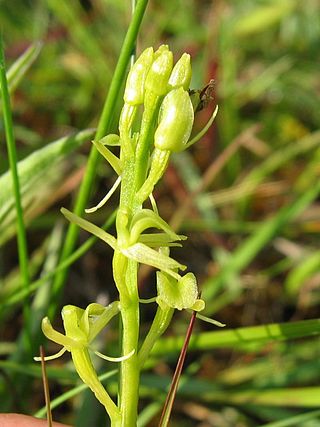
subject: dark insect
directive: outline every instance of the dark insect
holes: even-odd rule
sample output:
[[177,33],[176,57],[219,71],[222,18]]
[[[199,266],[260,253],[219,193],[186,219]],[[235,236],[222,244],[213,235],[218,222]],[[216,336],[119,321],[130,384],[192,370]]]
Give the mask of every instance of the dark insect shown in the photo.
[[214,95],[214,85],[215,83],[213,79],[211,79],[208,84],[201,89],[197,90],[189,90],[189,94],[191,98],[192,103],[194,107],[194,111],[197,112],[202,110],[208,106],[213,100],[214,98],[213,93]]

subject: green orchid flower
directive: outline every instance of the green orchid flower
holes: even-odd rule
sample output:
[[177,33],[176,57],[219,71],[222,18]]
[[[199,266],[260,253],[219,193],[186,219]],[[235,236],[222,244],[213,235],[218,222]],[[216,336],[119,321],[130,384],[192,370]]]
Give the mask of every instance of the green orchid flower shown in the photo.
[[[120,414],[119,410],[99,380],[92,362],[89,351],[90,350],[103,359],[113,362],[120,362],[131,357],[135,350],[133,349],[130,354],[116,358],[106,356],[92,348],[91,344],[94,339],[114,316],[118,314],[120,310],[120,302],[116,301],[106,307],[96,303],[92,303],[84,310],[78,307],[71,305],[64,306],[62,310],[62,315],[65,334],[60,333],[53,328],[47,316],[42,321],[42,329],[45,336],[49,339],[64,347],[54,355],[46,357],[45,360],[51,360],[59,357],[67,351],[71,353],[72,359],[76,370],[79,376],[86,385],[92,390],[96,397],[114,419],[120,418]],[[36,362],[42,359],[39,357],[35,357]]]
[[[132,222],[133,235],[135,240],[131,239],[131,229],[127,230],[128,240],[124,239],[124,241],[119,244],[117,240],[111,235],[95,225],[71,212],[64,208],[60,210],[68,220],[78,225],[85,230],[93,234],[105,242],[115,250],[120,252],[126,257],[141,264],[146,264],[165,272],[178,280],[180,277],[176,270],[179,269],[183,271],[186,267],[169,256],[154,249],[152,247],[164,246],[165,241],[164,236],[166,236],[168,247],[175,240],[183,240],[186,236],[180,236],[173,232],[168,224],[155,213],[150,210],[140,210],[136,217],[134,216]],[[164,230],[166,234],[160,234],[148,235],[146,240],[141,232],[150,227],[160,228]],[[122,211],[122,225],[126,224],[126,214]],[[145,243],[147,239],[148,245]]]
[[156,301],[162,308],[166,306],[180,310],[185,309],[190,309],[194,311],[202,311],[205,307],[205,302],[201,299],[198,298],[199,293],[196,279],[193,273],[189,272],[183,276],[176,279],[161,270],[157,274],[157,290],[158,294]]

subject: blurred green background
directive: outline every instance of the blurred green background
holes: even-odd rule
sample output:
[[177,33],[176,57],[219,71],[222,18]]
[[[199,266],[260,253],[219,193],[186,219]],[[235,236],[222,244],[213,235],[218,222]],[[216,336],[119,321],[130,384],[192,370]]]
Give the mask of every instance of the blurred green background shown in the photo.
[[[319,202],[320,118],[320,3],[316,0],[150,0],[137,41],[137,53],[148,46],[169,45],[176,59],[185,51],[191,54],[193,67],[192,88],[201,88],[211,79],[215,80],[215,101],[196,116],[195,132],[206,123],[215,105],[219,105],[218,117],[206,136],[190,150],[176,155],[155,194],[161,215],[189,239],[177,255],[197,275],[207,307],[206,313],[228,325],[220,331],[199,321],[176,402],[171,425],[232,427],[253,426],[298,426],[315,427],[320,425],[320,325],[319,318],[320,286],[320,206]],[[97,124],[131,15],[131,2],[127,0],[0,0],[0,26],[3,37],[11,91],[14,125],[19,160],[27,159],[21,165],[22,196],[26,222],[31,275],[34,281],[57,266],[66,225],[59,211],[61,205],[71,209],[82,178],[94,128]],[[23,324],[21,287],[16,242],[14,201],[9,186],[7,155],[1,119],[0,172],[0,356],[0,412],[13,411],[33,414],[43,406],[40,367],[20,351]],[[36,344],[41,340],[40,320],[52,304],[76,304],[84,307],[93,300],[105,304],[116,296],[111,273],[111,251],[99,242],[71,266],[62,299],[54,302],[50,294],[50,279],[37,288],[30,299],[34,316],[31,330]],[[181,343],[178,339],[165,338],[156,349],[148,370],[143,376],[140,425],[156,426]],[[62,402],[54,411],[54,419],[80,427],[106,424],[104,413],[88,391]],[[78,382],[67,354],[64,359],[47,364],[52,399],[73,388]],[[114,181],[112,170],[101,160],[92,192],[90,206],[101,199]],[[146,298],[155,294],[153,272],[141,269],[141,295]],[[187,328],[188,315],[178,313],[167,336],[183,336]],[[92,218],[95,223],[102,224],[118,205],[115,197]],[[108,350],[117,354],[117,324],[104,335]],[[144,307],[143,331],[147,331],[154,307]],[[119,103],[114,115],[114,132],[123,98],[119,92]],[[75,134],[75,138],[49,146],[50,142]],[[115,390],[115,376],[108,380],[108,387]],[[87,233],[80,233],[79,245],[88,239]],[[50,343],[48,353],[57,351]]]

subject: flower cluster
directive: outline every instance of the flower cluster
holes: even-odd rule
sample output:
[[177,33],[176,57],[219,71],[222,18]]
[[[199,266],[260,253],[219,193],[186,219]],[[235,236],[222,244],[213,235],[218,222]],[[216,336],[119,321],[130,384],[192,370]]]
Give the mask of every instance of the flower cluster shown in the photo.
[[[185,52],[173,67],[173,53],[163,44],[155,53],[151,47],[143,52],[132,67],[129,73],[124,93],[124,102],[119,121],[119,135],[109,135],[93,143],[119,176],[115,184],[103,201],[107,201],[121,182],[123,189],[117,221],[117,239],[86,220],[78,217],[63,208],[62,213],[71,221],[102,239],[114,249],[128,259],[157,268],[159,272],[157,277],[158,301],[164,301],[174,308],[182,308],[203,309],[204,303],[197,303],[197,288],[195,276],[190,273],[184,278],[179,275],[178,270],[185,270],[184,266],[169,256],[169,246],[178,246],[185,237],[176,234],[166,222],[159,216],[152,195],[154,187],[164,173],[171,153],[181,151],[187,148],[194,121],[194,109],[188,91],[191,79],[191,71],[190,56]],[[107,146],[120,145],[120,157],[116,157]],[[143,204],[147,198],[152,198],[153,210],[144,208]],[[157,229],[162,231],[157,233],[145,233],[149,229]],[[139,108],[143,108],[142,114],[138,117]],[[95,207],[86,211],[91,212]],[[189,297],[184,299],[183,294]]]

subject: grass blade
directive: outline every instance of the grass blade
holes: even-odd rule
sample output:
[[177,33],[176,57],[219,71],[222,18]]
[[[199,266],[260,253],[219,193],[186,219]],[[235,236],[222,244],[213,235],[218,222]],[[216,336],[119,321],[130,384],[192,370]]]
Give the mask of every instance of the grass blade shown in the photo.
[[[5,67],[4,53],[2,40],[0,38],[0,81],[2,97],[3,115],[6,138],[9,161],[12,177],[13,189],[15,200],[15,207],[17,215],[18,250],[20,270],[22,279],[25,289],[28,289],[30,282],[28,263],[28,256],[26,232],[24,223],[19,180],[17,164],[17,159],[15,142],[9,93]],[[24,320],[26,325],[29,325],[30,311],[28,305],[28,299],[26,298],[24,302]],[[30,353],[32,350],[31,340],[26,339],[31,332],[26,328],[25,343],[25,347]]]
[[[245,327],[229,330],[220,330],[212,332],[204,332],[190,338],[189,350],[207,350],[215,348],[231,348],[244,349],[249,347],[253,344],[257,344],[264,345],[269,342],[288,340],[310,336],[320,336],[320,319],[313,319],[311,320],[305,320],[297,322],[268,324],[260,326]],[[166,355],[178,352],[183,343],[183,339],[179,337],[171,337],[169,338],[163,338],[157,341],[151,353],[156,356]]]

